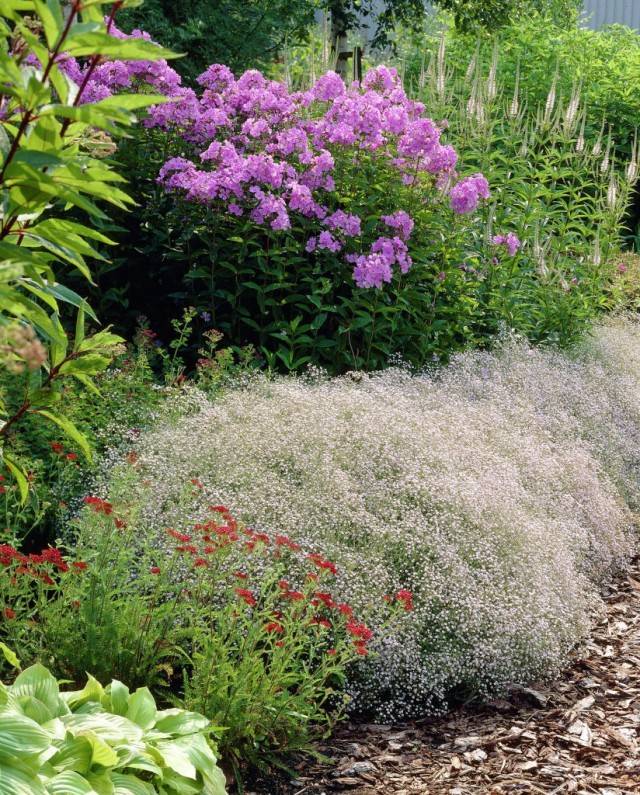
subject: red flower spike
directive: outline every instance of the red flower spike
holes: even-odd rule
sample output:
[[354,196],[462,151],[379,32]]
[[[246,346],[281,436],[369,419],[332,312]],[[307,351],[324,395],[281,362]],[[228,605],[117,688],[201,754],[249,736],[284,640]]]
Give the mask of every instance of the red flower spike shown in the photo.
[[281,634],[284,632],[284,628],[282,624],[277,621],[269,622],[265,627],[265,632],[272,633]]
[[118,529],[125,529],[127,526],[126,522],[118,518],[114,518],[115,527]]
[[331,656],[335,656],[337,654],[337,650],[335,648],[331,648],[327,650],[327,655]]
[[413,596],[412,592],[406,589],[402,589],[397,592],[396,596],[396,600],[402,604],[405,611],[410,612],[414,609]]
[[154,566],[150,567],[150,573],[154,575],[159,575],[161,570],[160,569],[158,566]]
[[166,528],[167,534],[179,541],[183,542],[187,542],[191,540],[191,536],[187,534],[182,533],[172,528]]
[[75,461],[79,458],[78,457],[77,453],[70,452],[72,453],[66,453],[66,459],[70,461]]
[[86,562],[80,561],[76,561],[72,563],[73,568],[74,568],[81,571],[85,570],[88,568],[88,564]]
[[248,606],[252,607],[256,606],[257,602],[252,592],[246,589],[236,588],[235,592]]
[[247,574],[240,571],[237,571],[233,573],[235,577],[242,580],[246,580],[249,576]]
[[194,565],[194,568],[204,567],[208,567],[209,564],[208,561],[203,558],[197,558],[194,562],[193,567]]
[[8,620],[11,620],[15,619],[16,615],[15,611],[11,608],[7,607],[3,609],[3,614],[4,618]]

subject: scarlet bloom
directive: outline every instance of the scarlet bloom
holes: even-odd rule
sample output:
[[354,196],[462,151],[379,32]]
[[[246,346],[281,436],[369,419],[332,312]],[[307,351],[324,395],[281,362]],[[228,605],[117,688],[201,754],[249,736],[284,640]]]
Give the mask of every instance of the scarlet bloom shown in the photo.
[[114,522],[117,529],[123,529],[127,527],[126,522],[118,518],[114,518]]
[[166,530],[167,534],[171,536],[177,540],[183,542],[187,542],[191,540],[191,536],[187,535],[188,534],[181,533],[172,528],[167,528]]
[[252,607],[256,606],[257,602],[252,592],[246,589],[236,588],[235,592],[248,606]]
[[397,592],[396,596],[396,600],[402,604],[405,611],[409,612],[414,609],[413,596],[412,592],[406,589],[402,589]]
[[191,479],[191,484],[200,489],[204,488],[204,484],[199,480],[196,478]]
[[282,589],[284,590],[288,590],[289,588],[289,583],[287,580],[283,579],[278,582],[278,586]]
[[86,562],[82,561],[76,561],[72,563],[73,567],[78,570],[85,570],[88,568],[88,564]]
[[344,603],[340,603],[337,607],[338,611],[349,618],[353,617],[353,610],[348,604]]
[[254,536],[254,540],[257,542],[261,542],[265,544],[265,545],[269,545],[270,541],[269,536],[265,533],[256,533]]
[[242,580],[246,580],[249,576],[247,574],[240,571],[237,571],[233,573],[235,577]]
[[96,513],[102,513],[105,515],[111,515],[113,511],[113,506],[108,502],[100,498],[93,496],[88,496],[84,498],[84,503],[92,509]]
[[318,568],[329,571],[334,575],[338,574],[337,573],[337,568],[335,564],[330,561],[324,559],[321,555],[317,554],[311,554],[307,555],[307,559],[313,562]]
[[310,623],[314,625],[320,626],[327,629],[331,629],[331,622],[326,619],[315,617]]
[[373,631],[363,623],[359,623],[350,619],[345,626],[346,630],[354,637],[364,642],[369,641],[373,636]]
[[279,647],[283,647],[284,645],[284,641],[280,640],[278,641],[276,641],[275,646]]
[[368,654],[368,650],[366,646],[366,642],[361,640],[354,643],[354,648],[357,654],[361,656],[365,656]]
[[325,592],[316,592],[314,595],[316,599],[330,609],[336,606],[330,594]]
[[64,450],[63,444],[59,442],[52,442],[50,446],[52,451],[57,454],[62,454]]
[[327,650],[327,655],[334,656],[337,654],[337,650],[335,648],[331,648]]
[[15,611],[11,608],[7,607],[3,609],[3,615],[7,620],[11,620],[15,619],[16,615]]
[[225,506],[219,505],[215,505],[213,506],[209,506],[209,510],[213,512],[215,512],[223,514],[229,513],[229,511]]
[[197,558],[194,562],[194,568],[199,567],[208,567],[208,564],[209,565],[207,560],[203,558]]
[[66,459],[70,461],[75,461],[78,459],[78,455],[75,453],[71,452],[66,454]]
[[156,575],[160,574],[160,568],[157,566],[154,566],[150,567],[150,573],[154,575]]
[[284,632],[284,628],[282,624],[277,621],[274,621],[267,624],[264,630],[269,633],[273,633],[280,634]]
[[300,601],[305,599],[303,592],[292,590],[288,590],[283,593],[284,597],[289,599],[293,601]]
[[195,545],[189,544],[180,545],[176,546],[176,551],[183,553],[188,553],[192,555],[196,555],[198,551]]
[[276,535],[275,540],[276,545],[289,548],[293,551],[298,551],[302,548],[286,536],[282,535]]
[[208,545],[204,547],[204,553],[208,555],[213,554],[214,554],[218,551],[218,547],[214,545]]

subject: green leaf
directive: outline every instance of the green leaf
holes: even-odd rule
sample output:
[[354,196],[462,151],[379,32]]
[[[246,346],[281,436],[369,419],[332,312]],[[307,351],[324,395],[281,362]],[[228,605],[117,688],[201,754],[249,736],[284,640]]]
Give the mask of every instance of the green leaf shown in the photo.
[[9,712],[1,712],[0,717],[0,759],[5,761],[0,763],[0,781],[2,777],[2,772],[8,759],[15,757],[21,758],[26,756],[37,755],[47,750],[50,746],[50,735],[34,721],[20,714]]
[[88,461],[92,462],[92,455],[91,448],[87,439],[77,428],[69,418],[57,415],[45,410],[39,409],[34,412],[44,417],[60,427],[69,438],[76,442]]
[[37,776],[3,763],[0,767],[0,795],[48,795],[42,784]]
[[22,504],[27,502],[29,491],[29,486],[26,473],[6,452],[2,451],[2,458],[3,462],[16,481],[20,494]]
[[14,668],[19,670],[21,666],[20,661],[14,651],[9,648],[4,642],[0,642],[0,649],[6,661]]
[[148,688],[144,687],[137,689],[130,697],[126,717],[144,729],[152,728],[156,720],[157,710],[154,698]]
[[95,791],[86,779],[80,773],[72,771],[65,771],[51,778],[47,783],[47,792],[51,795],[95,795]]

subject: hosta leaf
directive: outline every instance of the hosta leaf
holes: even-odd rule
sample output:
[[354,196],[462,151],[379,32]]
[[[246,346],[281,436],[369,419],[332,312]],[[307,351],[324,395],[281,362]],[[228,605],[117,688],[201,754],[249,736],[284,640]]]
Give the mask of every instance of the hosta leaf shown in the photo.
[[48,781],[46,785],[46,790],[49,795],[96,795],[96,792],[86,779],[77,772],[68,771],[59,774]]
[[158,712],[155,725],[156,731],[163,732],[174,735],[190,734],[206,729],[210,724],[209,720],[201,714],[176,709],[169,709]]
[[144,687],[138,689],[130,696],[128,706],[126,717],[144,729],[152,728],[156,720],[157,710],[154,698],[148,688]]
[[49,709],[53,716],[65,715],[67,709],[59,694],[59,689],[57,681],[43,665],[37,663],[20,673],[11,687],[11,692],[15,697],[26,696],[33,696],[38,699]]
[[41,754],[50,747],[50,735],[34,721],[26,716],[11,712],[2,712],[0,716],[0,761],[0,772],[7,766],[7,759],[13,757],[22,757]]
[[39,779],[35,774],[31,774],[13,767],[3,762],[0,766],[0,795],[48,795]]

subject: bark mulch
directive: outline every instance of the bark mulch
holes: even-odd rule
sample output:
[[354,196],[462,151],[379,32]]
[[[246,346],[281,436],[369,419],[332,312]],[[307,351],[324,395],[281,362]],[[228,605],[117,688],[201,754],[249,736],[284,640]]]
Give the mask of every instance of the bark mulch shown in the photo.
[[504,698],[481,707],[464,707],[440,720],[394,726],[345,725],[320,750],[333,761],[326,765],[304,763],[298,770],[297,778],[287,786],[272,784],[252,791],[258,795],[314,795],[340,793],[356,795],[500,795],[508,793],[640,795],[640,558],[604,597],[606,611],[597,615],[590,638],[575,654],[571,665],[562,679],[547,687],[514,689]]

